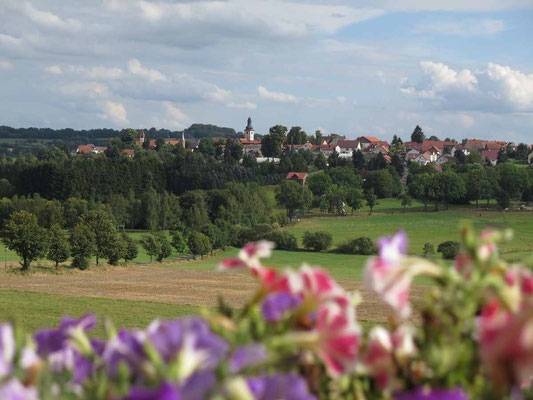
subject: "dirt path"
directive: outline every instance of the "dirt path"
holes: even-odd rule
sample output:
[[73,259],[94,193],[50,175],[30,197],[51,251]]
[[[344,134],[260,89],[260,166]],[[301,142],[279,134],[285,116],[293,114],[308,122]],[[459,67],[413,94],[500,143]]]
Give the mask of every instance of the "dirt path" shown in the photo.
[[[131,266],[127,267],[112,267],[88,270],[67,272],[57,275],[39,272],[25,275],[0,271],[0,289],[8,289],[75,296],[147,301],[198,306],[217,306],[217,295],[222,295],[229,305],[240,308],[256,289],[256,280],[244,273],[186,270],[174,268],[165,268],[150,266]],[[360,283],[352,281],[340,281],[341,285],[349,290],[361,290],[364,301],[358,308],[358,318],[365,320],[378,322],[387,321],[388,308],[372,293],[362,290]],[[418,286],[413,288],[411,296],[414,302],[420,299],[426,287]]]

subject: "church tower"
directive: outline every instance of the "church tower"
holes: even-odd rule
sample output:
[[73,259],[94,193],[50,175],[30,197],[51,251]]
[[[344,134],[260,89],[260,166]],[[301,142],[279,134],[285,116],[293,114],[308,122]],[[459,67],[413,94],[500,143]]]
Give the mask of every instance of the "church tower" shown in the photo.
[[245,139],[251,141],[255,140],[254,139],[255,132],[252,126],[252,121],[250,116],[247,121],[247,125],[244,131]]

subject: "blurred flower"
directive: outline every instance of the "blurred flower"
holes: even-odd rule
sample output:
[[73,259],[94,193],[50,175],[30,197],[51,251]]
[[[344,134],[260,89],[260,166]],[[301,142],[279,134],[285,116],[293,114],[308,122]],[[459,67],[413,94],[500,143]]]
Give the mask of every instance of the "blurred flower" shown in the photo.
[[407,326],[401,326],[392,333],[380,326],[375,326],[370,333],[367,348],[364,358],[364,362],[371,374],[376,380],[377,385],[382,389],[393,389],[396,383],[395,378],[397,374],[397,369],[410,357],[416,352],[411,328]]
[[257,273],[264,268],[259,260],[262,258],[266,258],[270,257],[274,245],[272,242],[264,241],[260,241],[246,244],[240,251],[237,258],[231,259],[224,259],[219,265],[219,269],[247,268]]
[[279,322],[282,318],[285,312],[296,308],[302,303],[300,298],[289,293],[283,292],[277,293],[271,293],[266,296],[261,305],[262,313],[266,321],[271,322]]
[[143,346],[143,342],[145,338],[145,333],[136,331],[130,332],[123,327],[117,335],[106,342],[103,348],[101,356],[102,361],[106,367],[110,377],[116,377],[118,370],[119,363],[125,363],[129,368],[130,372],[134,377],[143,373],[145,361],[145,352]]
[[434,389],[421,387],[414,390],[397,394],[393,396],[393,400],[468,400],[468,396],[463,390],[459,388],[451,389]]
[[85,332],[93,328],[96,324],[96,317],[90,313],[78,319],[75,319],[69,316],[64,316],[58,329],[45,329],[38,331],[35,335],[35,339],[37,343],[37,351],[40,356],[45,356],[63,349],[67,344],[68,340],[79,332]]
[[38,400],[39,398],[38,392],[36,388],[30,387],[26,387],[17,379],[13,378],[2,385],[0,383],[0,399],[5,400]]
[[480,235],[481,244],[477,247],[477,255],[479,260],[483,262],[488,261],[495,253],[496,255],[497,247],[493,240],[494,232],[490,230],[483,230]]
[[233,354],[229,361],[229,369],[231,373],[236,373],[247,367],[255,366],[260,363],[265,361],[268,357],[267,352],[263,345],[259,344],[255,344],[237,348]]
[[329,373],[333,376],[338,376],[352,370],[356,365],[359,348],[361,331],[359,326],[356,322],[353,308],[344,308],[334,303],[322,304],[318,311],[316,328],[315,329],[319,336],[317,353],[327,367]]
[[484,306],[479,322],[479,336],[481,356],[493,380],[496,385],[533,385],[533,304],[530,300],[515,314],[508,310],[503,308],[497,300],[493,300]]
[[305,380],[296,374],[277,374],[275,375],[267,375],[251,378],[247,378],[248,387],[252,394],[254,399],[259,400],[286,399],[284,400],[313,400],[317,398],[309,393]]
[[12,325],[5,323],[7,324],[0,324],[0,379],[10,374],[12,370],[12,364],[14,360],[16,350],[16,346],[13,329]]
[[158,388],[149,388],[137,386],[132,387],[126,399],[129,400],[182,400],[178,389],[169,383],[165,382]]

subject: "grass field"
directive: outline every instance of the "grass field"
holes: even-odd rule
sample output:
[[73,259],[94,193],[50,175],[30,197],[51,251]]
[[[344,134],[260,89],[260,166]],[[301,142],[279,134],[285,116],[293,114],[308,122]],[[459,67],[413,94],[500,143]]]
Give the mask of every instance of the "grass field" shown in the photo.
[[123,326],[130,327],[144,327],[154,319],[159,318],[164,319],[194,314],[199,309],[191,306],[150,302],[67,296],[54,294],[29,292],[10,290],[0,290],[0,321],[14,320],[28,331],[34,331],[39,328],[57,326],[63,315],[69,315],[77,317],[89,312],[96,314],[100,322],[94,332],[96,336],[104,335],[103,324],[104,318],[110,318],[117,327]]

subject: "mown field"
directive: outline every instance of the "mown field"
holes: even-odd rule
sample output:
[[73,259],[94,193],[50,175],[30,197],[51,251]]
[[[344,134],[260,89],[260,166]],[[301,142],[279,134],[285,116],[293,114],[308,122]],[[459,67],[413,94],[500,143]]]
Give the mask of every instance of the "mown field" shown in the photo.
[[[202,259],[176,262],[180,255],[176,253],[165,263],[137,264],[150,262],[148,257],[139,246],[139,256],[135,261],[136,267],[121,266],[113,276],[95,269],[83,272],[67,269],[55,274],[50,266],[34,266],[30,277],[18,276],[13,264],[9,270],[0,272],[0,321],[13,317],[30,330],[56,324],[64,313],[77,316],[91,310],[101,317],[110,316],[118,326],[143,326],[156,317],[167,318],[194,313],[201,306],[215,306],[217,294],[226,294],[238,304],[245,300],[254,286],[253,280],[248,279],[245,286],[243,274],[223,276],[214,271],[221,258],[236,256],[238,249],[231,248]],[[381,236],[393,234],[399,227],[406,231],[410,240],[409,253],[421,254],[424,243],[429,242],[435,245],[447,240],[458,240],[458,230],[462,221],[469,219],[479,231],[486,228],[512,228],[515,232],[514,240],[501,246],[504,257],[510,260],[518,260],[533,256],[533,212],[509,212],[504,214],[493,210],[459,207],[451,207],[449,211],[423,212],[423,205],[416,202],[404,214],[397,199],[382,199],[371,217],[368,209],[363,209],[351,216],[340,217],[319,215],[316,211],[285,229],[297,236],[302,248],[301,238],[305,231],[327,231],[332,234],[335,246],[348,239],[366,235],[374,240]],[[302,250],[293,252],[275,250],[272,258],[265,260],[265,264],[279,268],[298,267],[303,263],[321,266],[330,272],[332,276],[346,283],[360,281],[367,256],[342,255],[331,252],[316,253]],[[367,310],[365,314],[377,322],[383,321],[383,308],[373,301],[371,311]],[[7,261],[18,261],[17,255],[9,251],[4,254]],[[16,284],[6,284],[2,277],[12,278],[15,274]],[[84,275],[92,282],[90,287],[83,288]],[[418,279],[415,283],[423,285],[431,284],[430,280]],[[139,240],[144,232],[129,232],[134,237]],[[78,287],[68,288],[73,279],[78,281]],[[107,267],[108,274],[115,267]],[[46,275],[50,278],[42,280]]]

